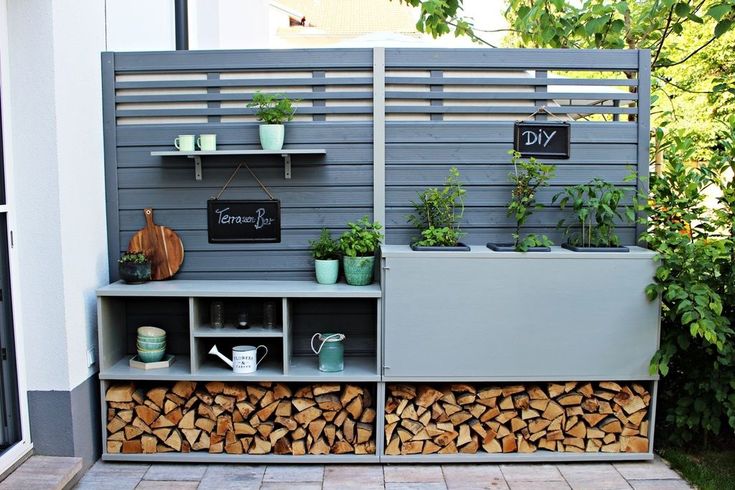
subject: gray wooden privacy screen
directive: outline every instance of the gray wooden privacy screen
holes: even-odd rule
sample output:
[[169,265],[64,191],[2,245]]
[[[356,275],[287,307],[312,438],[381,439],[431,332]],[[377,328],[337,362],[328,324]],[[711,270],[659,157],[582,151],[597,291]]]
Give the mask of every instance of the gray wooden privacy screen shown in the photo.
[[[512,148],[514,121],[526,118],[545,105],[556,117],[572,122],[571,159],[551,161],[558,168],[551,187],[540,192],[539,200],[547,205],[562,187],[600,177],[634,192],[644,184],[624,180],[631,172],[648,175],[650,55],[648,51],[629,51],[374,48],[362,49],[267,50],[112,53],[102,54],[108,222],[111,274],[115,278],[117,252],[125,249],[132,234],[144,225],[143,208],[153,207],[157,222],[175,229],[183,239],[186,255],[180,278],[264,279],[309,278],[313,272],[307,244],[325,225],[338,235],[348,222],[369,214],[387,225],[388,244],[408,243],[414,233],[405,220],[418,190],[442,184],[451,166],[457,166],[467,187],[464,241],[471,244],[508,240],[513,222],[505,213],[510,191],[508,150]],[[239,161],[245,161],[282,202],[283,242],[276,244],[208,244],[206,228],[206,199],[215,194]],[[299,100],[296,120],[287,125],[285,148],[324,148],[327,155],[293,156],[293,178],[284,180],[283,159],[277,156],[205,157],[202,181],[195,181],[192,160],[182,157],[153,157],[150,152],[173,150],[173,139],[180,134],[217,133],[218,150],[258,149],[257,124],[252,111],[244,107],[256,90],[281,92]],[[555,227],[563,212],[549,207],[531,217],[528,231],[546,233],[559,244],[561,236]],[[261,199],[266,197],[246,171],[242,171],[222,198]],[[634,242],[635,228],[627,225],[620,230],[624,243]]]

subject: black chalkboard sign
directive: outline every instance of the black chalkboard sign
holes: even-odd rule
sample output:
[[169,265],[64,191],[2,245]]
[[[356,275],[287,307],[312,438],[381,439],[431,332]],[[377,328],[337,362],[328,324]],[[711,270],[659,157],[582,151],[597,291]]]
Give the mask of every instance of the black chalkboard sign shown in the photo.
[[568,159],[570,155],[570,135],[571,129],[569,123],[559,122],[516,122],[514,129],[514,149],[520,153],[524,157],[543,157],[553,159]]
[[281,242],[281,217],[279,200],[227,200],[209,199],[207,203],[208,237],[210,243],[217,243],[238,242],[242,243],[255,242]]

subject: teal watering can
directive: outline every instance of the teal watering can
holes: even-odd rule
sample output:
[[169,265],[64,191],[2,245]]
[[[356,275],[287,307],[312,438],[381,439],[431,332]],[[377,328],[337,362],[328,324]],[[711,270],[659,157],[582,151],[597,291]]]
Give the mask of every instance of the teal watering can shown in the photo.
[[[315,333],[311,339],[311,347],[313,352],[319,356],[319,370],[325,372],[339,372],[344,370],[344,346],[343,342],[346,337],[344,334],[320,333]],[[318,348],[315,348],[314,341],[317,337],[321,343]]]

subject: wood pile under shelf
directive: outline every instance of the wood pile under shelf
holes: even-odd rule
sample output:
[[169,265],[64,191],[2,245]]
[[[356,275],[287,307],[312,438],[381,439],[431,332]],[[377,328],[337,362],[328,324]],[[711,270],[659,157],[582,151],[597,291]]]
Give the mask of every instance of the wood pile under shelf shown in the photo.
[[642,384],[606,382],[565,382],[561,383],[480,386],[461,383],[431,386],[427,385],[389,384],[387,388],[385,410],[385,455],[477,453],[530,453],[540,450],[564,452],[647,452],[649,445],[648,433],[649,425],[648,415],[651,395]]
[[110,385],[106,393],[107,413],[107,452],[128,454],[178,452],[184,453],[202,451],[211,453],[300,455],[311,454],[375,454],[375,411],[370,387],[352,384],[324,383],[294,386],[281,383],[237,383],[180,381],[168,386],[159,385],[143,389],[132,383]]

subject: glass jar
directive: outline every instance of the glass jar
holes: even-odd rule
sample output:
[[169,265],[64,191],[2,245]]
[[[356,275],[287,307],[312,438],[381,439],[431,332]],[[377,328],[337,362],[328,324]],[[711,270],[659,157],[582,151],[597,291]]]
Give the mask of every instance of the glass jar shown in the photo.
[[210,323],[213,328],[224,328],[225,324],[225,310],[223,301],[212,301],[210,307]]
[[276,316],[276,305],[275,301],[265,301],[263,305],[263,327],[271,329],[275,328]]

